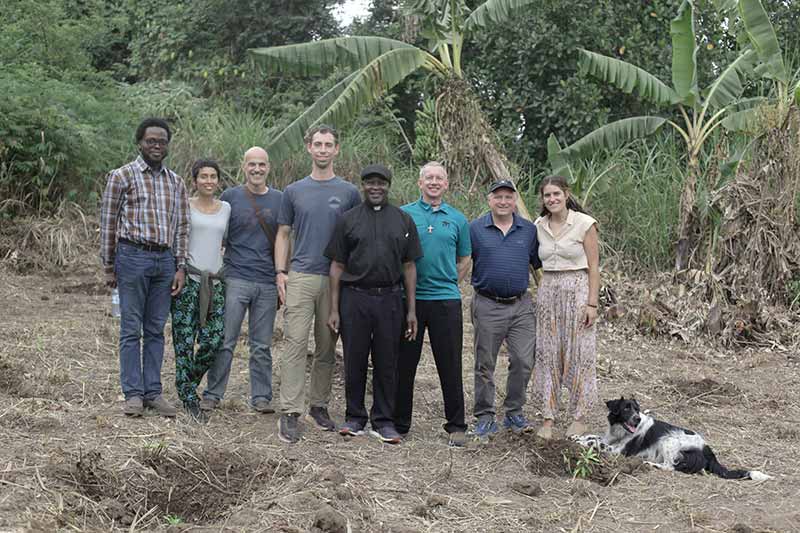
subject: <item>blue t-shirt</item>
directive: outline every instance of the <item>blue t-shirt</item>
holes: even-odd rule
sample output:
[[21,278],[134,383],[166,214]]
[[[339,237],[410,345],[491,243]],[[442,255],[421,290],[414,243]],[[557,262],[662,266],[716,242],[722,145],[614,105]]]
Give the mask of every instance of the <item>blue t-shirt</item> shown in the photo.
[[[224,265],[226,278],[235,278],[253,282],[275,284],[275,274],[273,248],[263,230],[254,212],[253,203],[247,196],[247,190],[244,185],[225,190],[220,199],[227,202],[232,206],[225,246]],[[281,203],[282,192],[270,187],[265,195],[253,194],[261,217],[267,225],[277,228],[277,216]]]
[[283,194],[278,224],[291,226],[294,232],[293,255],[291,261],[291,270],[308,274],[329,275],[330,260],[324,256],[325,249],[331,238],[335,225],[341,214],[362,203],[358,188],[338,176],[328,180],[316,180],[308,176],[287,186]]
[[462,213],[444,202],[435,210],[421,198],[416,202],[408,204],[401,208],[412,217],[416,225],[424,256],[416,260],[417,275],[416,298],[420,300],[437,300],[460,299],[460,293],[458,285],[457,257],[468,257],[471,253],[471,245],[468,221]]
[[512,226],[505,235],[494,223],[490,212],[474,220],[470,225],[470,233],[472,248],[473,267],[471,283],[475,289],[503,298],[521,295],[529,288],[529,265],[541,269],[541,262],[538,255],[538,243],[536,227],[532,222],[514,214]]

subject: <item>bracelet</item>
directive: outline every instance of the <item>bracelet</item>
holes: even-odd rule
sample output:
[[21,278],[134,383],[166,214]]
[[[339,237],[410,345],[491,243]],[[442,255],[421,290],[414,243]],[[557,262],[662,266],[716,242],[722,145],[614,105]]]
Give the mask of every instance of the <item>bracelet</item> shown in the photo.
[[599,306],[591,304],[586,304],[589,307],[596,308]]
[[282,269],[281,269],[276,272],[280,274],[288,275],[288,270]]

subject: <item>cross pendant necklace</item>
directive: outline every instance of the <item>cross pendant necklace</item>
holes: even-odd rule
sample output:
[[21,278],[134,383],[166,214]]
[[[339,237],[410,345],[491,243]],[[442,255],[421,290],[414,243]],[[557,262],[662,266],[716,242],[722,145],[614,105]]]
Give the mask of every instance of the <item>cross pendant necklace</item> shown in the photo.
[[433,226],[429,224],[427,228],[427,231],[429,234],[433,232]]

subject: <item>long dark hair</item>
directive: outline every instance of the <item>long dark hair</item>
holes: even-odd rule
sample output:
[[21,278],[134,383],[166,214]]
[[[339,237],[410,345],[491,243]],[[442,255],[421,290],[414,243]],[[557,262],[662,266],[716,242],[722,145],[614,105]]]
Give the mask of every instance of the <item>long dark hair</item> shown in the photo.
[[[556,186],[568,195],[566,203],[566,207],[571,210],[585,214],[589,214],[574,198],[571,194],[567,194],[571,191],[568,184],[567,178],[559,175],[551,175],[542,179],[539,186],[539,191],[540,197],[543,201],[543,190],[545,186],[550,185]],[[549,212],[543,202],[541,213],[539,215],[543,217],[549,215]]]

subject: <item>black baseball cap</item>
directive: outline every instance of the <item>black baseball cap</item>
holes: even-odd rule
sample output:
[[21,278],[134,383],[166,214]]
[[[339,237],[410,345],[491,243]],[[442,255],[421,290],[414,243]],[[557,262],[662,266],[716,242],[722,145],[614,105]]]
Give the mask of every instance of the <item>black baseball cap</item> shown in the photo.
[[489,193],[495,192],[497,190],[503,188],[507,188],[512,191],[516,192],[517,190],[514,184],[511,180],[498,180],[491,184],[489,189]]
[[390,170],[386,167],[382,165],[378,164],[371,164],[363,168],[360,175],[362,180],[372,177],[379,177],[391,183],[392,179],[392,174]]

